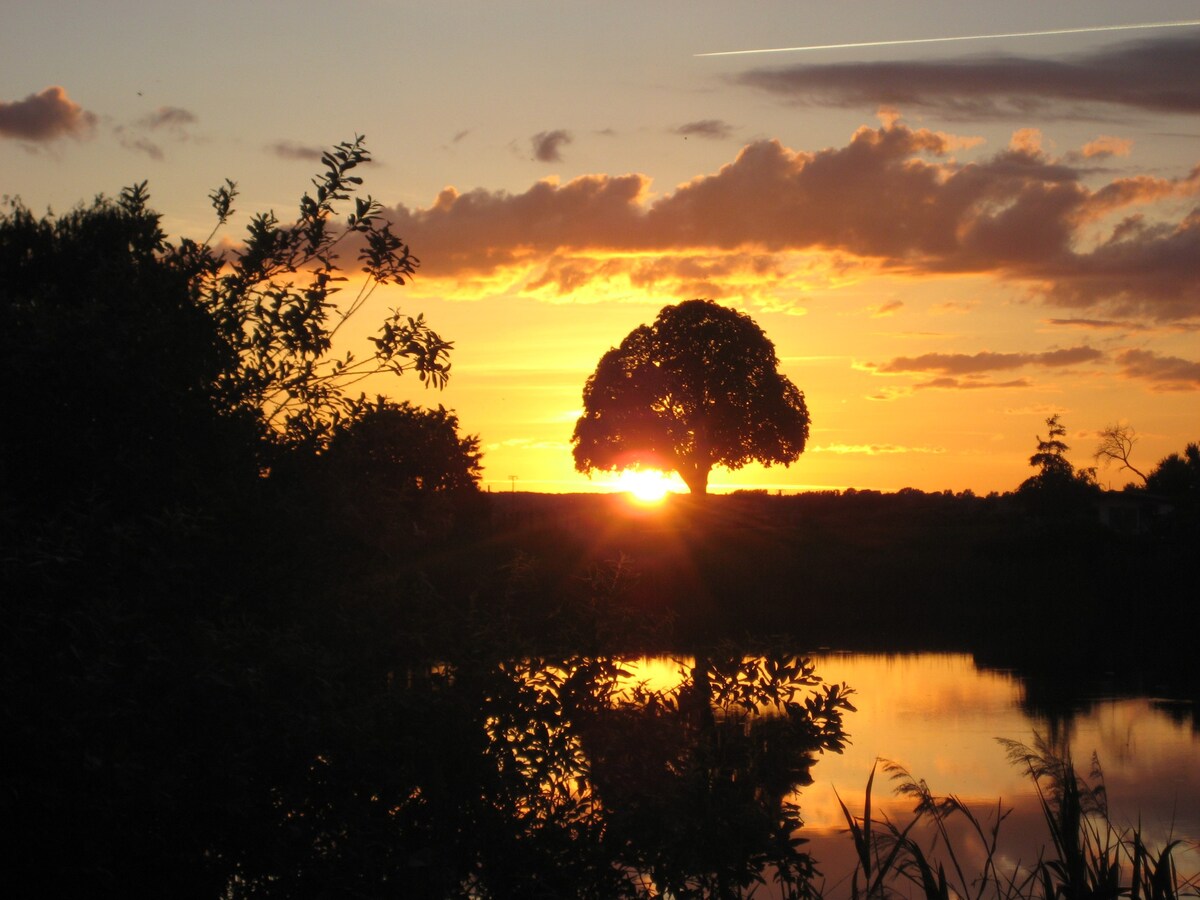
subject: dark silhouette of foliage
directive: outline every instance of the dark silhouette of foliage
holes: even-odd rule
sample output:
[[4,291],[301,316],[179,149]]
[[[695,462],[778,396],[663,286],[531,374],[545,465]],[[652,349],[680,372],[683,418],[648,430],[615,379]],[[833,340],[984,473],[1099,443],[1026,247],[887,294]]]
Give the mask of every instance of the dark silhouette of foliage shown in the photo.
[[672,693],[639,688],[628,699],[594,706],[581,720],[582,742],[590,757],[589,778],[603,812],[607,841],[619,848],[619,864],[651,877],[658,892],[675,896],[748,897],[771,870],[785,897],[811,896],[815,865],[793,835],[803,824],[799,805],[788,797],[799,787],[813,783],[810,771],[818,753],[842,751],[846,740],[842,716],[853,708],[846,685],[822,684],[811,662],[776,652],[748,656],[725,648],[682,670],[687,679]]
[[678,472],[693,494],[706,494],[709,473],[715,465],[736,469],[752,461],[789,465],[804,451],[810,420],[802,392],[779,370],[774,345],[750,317],[707,300],[692,300],[662,309],[652,326],[640,326],[603,356],[583,391],[584,411],[573,434],[575,466],[581,472],[645,467]]
[[[292,225],[280,225],[271,214],[256,216],[240,249],[223,253],[209,242],[168,242],[142,184],[61,215],[36,216],[16,201],[0,214],[0,368],[13,390],[0,434],[0,724],[8,749],[0,794],[22,830],[8,845],[6,877],[17,892],[46,896],[141,892],[180,897],[229,896],[251,871],[307,872],[309,895],[377,891],[390,862],[362,848],[380,841],[380,809],[365,798],[391,796],[388,774],[403,727],[387,706],[388,676],[412,638],[406,620],[430,592],[418,575],[355,569],[367,555],[338,554],[345,540],[307,499],[320,487],[310,462],[357,418],[387,407],[349,394],[355,381],[371,373],[416,371],[428,385],[445,382],[449,347],[418,317],[388,316],[368,360],[330,356],[339,327],[365,303],[374,285],[409,278],[417,263],[379,218],[374,200],[352,197],[366,152],[358,140],[333,149]],[[439,451],[446,479],[472,480],[478,449],[469,439],[423,445],[422,472],[434,473]],[[338,242],[358,246],[365,286],[349,304],[336,304]],[[230,182],[212,194],[220,226],[231,216],[235,187]],[[430,413],[444,437],[458,425],[451,413]],[[304,815],[312,843],[301,849],[292,835]],[[335,206],[353,202],[353,213],[335,227]],[[327,771],[321,760],[351,758],[357,763]]]
[[767,878],[778,878],[786,897],[810,896],[814,862],[793,837],[802,820],[790,792],[811,782],[809,770],[821,752],[840,752],[845,742],[842,715],[853,708],[845,685],[821,684],[809,662],[780,653],[745,656],[739,652],[714,658],[705,672],[681,662],[682,685],[669,691],[629,685],[627,661],[615,656],[540,656],[494,659],[468,652],[446,665],[412,673],[414,687],[406,698],[421,729],[401,761],[412,788],[394,812],[398,836],[412,860],[401,884],[426,896],[560,897],[633,898],[663,896],[746,897]]
[[[349,173],[370,158],[360,137],[323,155],[326,173],[314,179],[314,193],[302,196],[297,219],[283,226],[271,212],[252,218],[243,246],[226,254],[205,241],[168,242],[142,183],[59,217],[38,218],[16,201],[0,217],[0,361],[6,382],[24,386],[10,399],[8,425],[0,442],[0,491],[23,504],[50,505],[96,501],[154,509],[166,503],[203,499],[225,478],[248,470],[252,478],[275,463],[279,448],[324,445],[338,420],[363,407],[346,390],[368,374],[415,370],[422,381],[441,387],[449,373],[447,344],[420,318],[393,312],[381,325],[372,359],[330,356],[337,331],[366,303],[377,285],[411,278],[418,262],[379,216],[379,203],[353,194],[362,179]],[[335,249],[352,239],[365,277],[357,296],[342,306],[332,299],[343,281]],[[211,194],[219,227],[228,221],[237,192],[232,181]],[[355,201],[344,227],[334,225],[337,204]]]
[[1098,756],[1093,753],[1091,773],[1085,778],[1075,770],[1068,741],[1053,736],[1048,740],[1035,732],[1032,748],[1014,740],[998,739],[1011,762],[1024,771],[1030,781],[1051,841],[1034,859],[1014,862],[1002,846],[1003,824],[1013,811],[1000,800],[989,813],[955,795],[935,795],[924,779],[916,779],[902,764],[879,760],[896,785],[895,794],[916,801],[911,819],[905,825],[886,817],[873,819],[871,809],[875,766],[868,777],[863,815],[855,816],[838,798],[859,858],[851,882],[851,897],[919,896],[929,900],[946,900],[953,896],[978,900],[1048,900],[1062,898],[1175,900],[1196,895],[1196,878],[1179,871],[1175,858],[1188,847],[1185,840],[1168,839],[1154,852],[1147,845],[1141,828],[1118,825],[1110,815],[1104,778]]
[[1037,452],[1030,457],[1029,464],[1040,469],[1039,474],[1033,477],[1044,482],[1073,477],[1074,472],[1073,467],[1066,458],[1065,452],[1070,448],[1060,439],[1066,436],[1066,430],[1059,420],[1059,413],[1047,418],[1048,436],[1043,440],[1039,434]]
[[1030,512],[1045,517],[1082,516],[1088,512],[1090,502],[1100,490],[1095,480],[1095,468],[1076,469],[1065,456],[1069,447],[1062,439],[1066,434],[1066,428],[1060,423],[1059,414],[1047,418],[1048,435],[1045,439],[1038,436],[1037,452],[1030,457],[1029,464],[1040,471],[1021,484],[1018,491]]
[[379,396],[375,401],[361,403],[348,418],[338,423],[325,454],[327,460],[347,473],[356,472],[363,483],[369,484],[377,491],[402,496],[422,491],[448,491],[477,488],[482,469],[478,436],[459,437],[457,416],[440,405],[435,409],[423,409],[406,402],[396,403]]
[[[408,317],[396,310],[380,325],[373,358],[358,360],[352,355],[330,357],[333,340],[346,321],[359,311],[380,284],[405,284],[420,263],[380,216],[381,206],[370,197],[353,197],[362,178],[348,173],[371,159],[361,138],[337,146],[321,156],[327,171],[313,180],[314,192],[301,197],[297,218],[284,225],[271,213],[255,215],[248,226],[244,246],[228,256],[185,240],[173,252],[173,260],[196,273],[197,302],[210,313],[234,362],[215,386],[223,408],[251,410],[269,435],[286,444],[324,442],[338,413],[347,411],[346,388],[373,373],[415,371],[422,382],[442,387],[450,373],[447,355],[452,346],[430,329],[421,316]],[[343,305],[332,299],[347,279],[341,272],[336,251],[342,242],[354,243],[365,279],[353,299]],[[237,192],[235,183],[228,182],[210,195],[220,224],[228,221]],[[344,227],[333,224],[338,204],[354,200]]]
[[313,461],[313,477],[319,477],[331,512],[359,539],[393,551],[422,546],[413,538],[429,536],[444,537],[457,527],[480,521],[486,509],[477,484],[482,472],[478,436],[459,436],[457,416],[440,405],[435,409],[416,407],[407,402],[396,403],[381,397],[355,405],[350,415],[338,420],[326,450]]
[[233,477],[246,467],[236,456],[254,437],[254,423],[214,404],[214,387],[234,363],[208,311],[196,301],[194,271],[171,260],[156,215],[146,209],[143,187],[125,190],[117,201],[102,198],[59,217],[38,218],[16,201],[0,217],[0,364],[6,384],[17,385],[6,405],[6,426],[0,433],[0,496],[26,509],[50,512],[67,505],[160,508],[166,501],[193,502],[220,477]]
[[1200,530],[1200,443],[1192,442],[1185,447],[1183,454],[1173,453],[1162,459],[1148,475],[1146,481],[1147,491],[1168,499],[1173,508],[1170,517],[1174,530],[1182,536],[1190,535],[1192,540]]
[[1150,491],[1194,504],[1200,503],[1200,442],[1187,444],[1183,454],[1173,453],[1162,459],[1146,478],[1146,487]]

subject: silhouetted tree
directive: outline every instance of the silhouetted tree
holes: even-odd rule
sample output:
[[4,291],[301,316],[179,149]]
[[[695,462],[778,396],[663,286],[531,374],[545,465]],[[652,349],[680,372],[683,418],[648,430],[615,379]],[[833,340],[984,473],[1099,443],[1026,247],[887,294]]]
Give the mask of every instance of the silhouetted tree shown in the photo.
[[1038,436],[1037,452],[1030,457],[1029,464],[1039,469],[1038,473],[1022,483],[1017,492],[1023,497],[1031,511],[1041,515],[1058,516],[1083,512],[1090,498],[1100,490],[1095,481],[1095,468],[1075,469],[1065,455],[1069,447],[1062,439],[1067,433],[1060,421],[1059,413],[1046,418],[1048,433],[1045,439]]
[[1046,481],[1062,478],[1070,478],[1073,474],[1073,467],[1066,458],[1065,452],[1070,448],[1060,439],[1066,435],[1066,430],[1059,421],[1059,413],[1047,418],[1048,436],[1043,440],[1039,434],[1037,452],[1030,457],[1029,464],[1041,470],[1034,478]]
[[1193,442],[1187,445],[1183,454],[1173,453],[1162,459],[1146,478],[1146,485],[1148,490],[1181,500],[1186,500],[1194,504],[1200,502],[1200,443]]
[[803,393],[779,370],[774,346],[751,317],[707,300],[692,300],[662,309],[652,326],[640,326],[604,355],[583,391],[584,411],[576,425],[572,441],[576,468],[582,472],[645,467],[678,472],[693,494],[706,494],[709,473],[715,465],[736,469],[751,461],[789,465],[804,451],[810,420]]
[[195,296],[194,270],[169,258],[158,215],[146,209],[144,190],[134,187],[115,201],[101,197],[62,216],[37,218],[17,201],[0,215],[0,377],[14,389],[5,404],[5,427],[0,430],[0,497],[31,514],[53,514],[63,506],[157,509],[170,502],[190,504],[213,486],[215,479],[255,470],[236,457],[254,444],[254,422],[223,413],[214,402],[214,388],[233,361],[217,336],[217,325]]
[[[363,179],[349,172],[371,159],[361,137],[338,145],[321,157],[327,171],[312,180],[316,191],[301,198],[297,218],[282,225],[271,212],[253,216],[242,248],[228,255],[186,240],[172,250],[171,260],[193,272],[197,302],[212,316],[231,362],[215,386],[221,408],[251,412],[270,438],[285,445],[324,444],[338,415],[353,411],[355,399],[345,394],[349,386],[373,373],[415,371],[422,382],[442,387],[449,375],[448,351],[453,347],[429,328],[422,316],[410,317],[393,310],[371,340],[376,348],[372,357],[330,356],[334,338],[345,323],[361,309],[380,284],[404,284],[420,263],[380,216],[381,206],[370,197],[351,197]],[[354,246],[365,278],[351,301],[342,304],[332,299],[346,280],[336,259],[340,243]],[[229,181],[210,195],[220,226],[230,217],[237,186]],[[354,206],[343,227],[333,223],[338,203],[354,199]]]
[[336,425],[327,450],[315,461],[331,504],[338,511],[339,519],[367,540],[411,544],[415,534],[446,535],[463,516],[476,517],[482,514],[478,485],[482,469],[478,436],[459,436],[457,415],[439,405],[435,410],[416,407],[407,402],[396,403],[381,397],[372,402],[363,402]]
[[1118,423],[1105,427],[1100,434],[1100,441],[1093,456],[1096,461],[1104,459],[1105,463],[1120,462],[1120,470],[1128,469],[1145,482],[1148,477],[1129,461],[1138,437],[1131,425]]

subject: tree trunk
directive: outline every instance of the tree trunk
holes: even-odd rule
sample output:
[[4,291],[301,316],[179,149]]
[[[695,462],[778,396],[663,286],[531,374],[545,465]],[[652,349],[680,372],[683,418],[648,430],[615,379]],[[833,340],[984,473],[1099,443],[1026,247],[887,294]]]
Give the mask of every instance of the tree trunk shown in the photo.
[[699,464],[683,464],[679,465],[678,471],[680,476],[688,487],[691,494],[697,496],[706,496],[708,477],[712,466],[705,467]]

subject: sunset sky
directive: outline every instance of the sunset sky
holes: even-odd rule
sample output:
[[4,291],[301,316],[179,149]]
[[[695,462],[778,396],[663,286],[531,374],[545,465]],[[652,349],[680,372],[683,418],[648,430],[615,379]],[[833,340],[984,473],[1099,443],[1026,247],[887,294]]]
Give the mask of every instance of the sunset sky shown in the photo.
[[[457,410],[463,430],[479,435],[491,489],[555,491],[609,489],[613,478],[574,473],[569,441],[586,379],[603,353],[667,304],[707,296],[749,313],[774,342],[784,371],[805,393],[813,421],[809,448],[793,466],[713,472],[710,488],[1011,490],[1032,473],[1027,462],[1048,415],[1061,413],[1075,465],[1089,465],[1101,427],[1126,421],[1141,435],[1133,460],[1143,469],[1200,437],[1200,24],[1200,2],[1059,2],[1054,4],[621,2],[209,2],[5,3],[0,50],[0,194],[17,195],[36,211],[57,210],[145,179],[169,234],[202,238],[213,226],[206,194],[228,177],[240,184],[239,213],[293,211],[323,148],[363,133],[376,160],[365,180],[423,264],[413,284],[376,293],[355,334],[362,342],[392,306],[422,313],[454,347],[452,380],[443,392],[424,391],[415,378],[377,382],[368,389]],[[705,53],[853,44],[873,46],[714,56]],[[1098,472],[1103,485],[1127,481],[1114,467]],[[938,42],[886,43],[1003,34],[1017,36]]]

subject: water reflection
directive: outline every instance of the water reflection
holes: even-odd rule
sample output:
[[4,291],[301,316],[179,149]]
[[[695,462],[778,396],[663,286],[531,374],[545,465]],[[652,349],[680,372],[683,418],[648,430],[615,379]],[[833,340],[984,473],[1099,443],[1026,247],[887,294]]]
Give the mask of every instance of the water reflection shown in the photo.
[[[1034,860],[1051,839],[1026,774],[1010,763],[998,736],[1027,741],[1048,723],[1022,711],[1023,683],[1009,673],[977,670],[970,657],[938,654],[900,656],[828,654],[806,659],[787,654],[726,650],[697,657],[637,659],[606,655],[529,657],[517,660],[467,656],[397,675],[387,719],[395,724],[388,783],[370,782],[370,793],[359,789],[355,746],[314,766],[309,781],[279,790],[278,807],[297,842],[329,855],[343,854],[369,836],[367,859],[383,859],[400,896],[553,897],[849,897],[856,859],[841,803],[860,817],[866,809],[866,781],[879,757],[898,761],[935,796],[951,794],[985,826],[1006,815],[995,852],[979,841],[965,816],[949,817],[942,840],[957,843],[964,872],[981,872],[990,859],[1005,872]],[[1104,764],[1111,818],[1118,826],[1137,825],[1148,844],[1200,837],[1200,755],[1191,729],[1161,712],[1153,700],[1097,702],[1066,727],[1076,760],[1085,773],[1093,750]],[[879,772],[874,787],[871,818],[903,823],[911,817],[915,797],[895,798],[887,772]],[[1178,857],[1183,872],[1197,871],[1196,855]],[[936,833],[917,829],[911,835],[927,846]],[[293,873],[298,885],[312,880],[302,868]],[[349,795],[352,815],[335,811]],[[293,875],[282,869],[272,883]]]
[[811,662],[783,654],[712,653],[691,661],[672,661],[673,683],[661,683],[662,670],[614,657],[565,657],[445,664],[414,675],[406,682],[426,720],[423,766],[413,766],[407,798],[389,813],[410,845],[409,889],[428,896],[464,890],[488,896],[744,896],[758,883],[770,878],[778,897],[809,896],[813,861],[796,835],[801,826],[797,789],[812,782],[810,771],[819,756],[844,747],[843,713],[853,710],[846,686],[821,680]]
[[[937,795],[954,795],[986,827],[1004,815],[994,863],[1005,872],[1030,863],[1052,842],[1029,772],[1012,764],[998,737],[1031,742],[1035,733],[1065,741],[1082,776],[1091,770],[1093,753],[1102,770],[1110,819],[1119,830],[1137,831],[1153,850],[1176,838],[1186,841],[1175,856],[1185,877],[1200,871],[1200,852],[1193,848],[1200,834],[1200,748],[1189,711],[1157,697],[1073,698],[1070,716],[1060,708],[1038,712],[1028,702],[1024,680],[1008,672],[978,668],[967,654],[836,654],[816,654],[811,661],[824,677],[854,685],[856,712],[846,722],[851,737],[843,753],[824,756],[813,781],[793,796],[805,823],[802,833],[822,875],[817,884],[827,897],[848,896],[857,855],[840,802],[861,816],[865,808],[867,783],[877,759],[894,760]],[[913,816],[915,798],[892,793],[899,782],[880,768],[871,798],[873,818],[906,824]],[[982,872],[989,851],[964,816],[946,819],[947,836],[957,844],[964,870]],[[669,688],[678,661],[664,657],[639,660],[636,669],[658,685]],[[934,834],[919,825],[912,836],[931,843]]]
[[[1035,732],[1064,738],[1082,775],[1090,770],[1093,753],[1102,767],[1111,819],[1119,828],[1138,828],[1148,844],[1160,847],[1173,836],[1195,844],[1200,834],[1200,743],[1185,716],[1165,714],[1161,702],[1149,698],[1093,699],[1073,716],[1028,713],[1023,681],[1008,673],[977,669],[970,655],[936,654],[890,655],[827,654],[813,657],[821,672],[855,686],[857,712],[851,722],[852,739],[844,754],[826,758],[817,783],[804,792],[803,807],[807,835],[824,872],[838,882],[853,869],[854,857],[835,790],[852,810],[863,811],[867,778],[877,757],[897,761],[938,794],[956,794],[983,820],[992,822],[1001,810],[1011,810],[1001,829],[1001,861],[1010,866],[1035,859],[1051,840],[1028,774],[1010,763],[997,737],[1029,742]],[[874,813],[902,823],[912,817],[913,799],[893,796],[887,776],[879,774],[872,800]],[[1200,869],[1200,856],[1194,850],[1178,855],[1181,870],[1193,873]],[[975,843],[975,862],[984,858]]]

